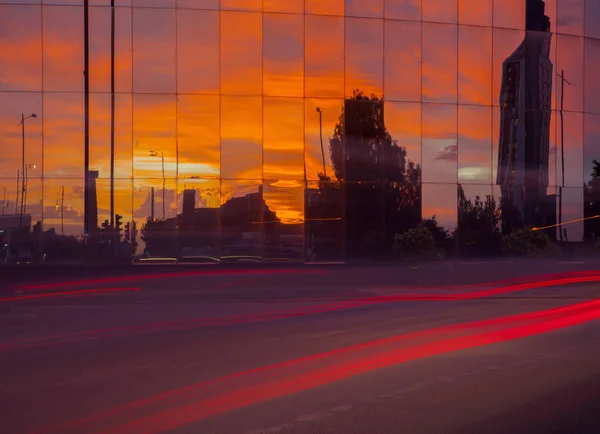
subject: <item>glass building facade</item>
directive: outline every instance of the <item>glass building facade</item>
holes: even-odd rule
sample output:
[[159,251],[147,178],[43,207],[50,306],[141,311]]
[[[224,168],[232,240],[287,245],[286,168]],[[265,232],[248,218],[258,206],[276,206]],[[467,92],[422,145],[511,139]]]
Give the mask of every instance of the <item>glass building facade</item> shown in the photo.
[[131,253],[147,257],[291,259],[302,261],[335,261],[353,258],[384,258],[407,249],[423,224],[446,255],[478,256],[499,253],[502,238],[517,230],[541,229],[553,240],[564,243],[594,242],[600,230],[596,217],[600,210],[600,145],[600,0],[113,0],[44,0],[0,0],[0,231],[3,263],[16,259],[103,258]]

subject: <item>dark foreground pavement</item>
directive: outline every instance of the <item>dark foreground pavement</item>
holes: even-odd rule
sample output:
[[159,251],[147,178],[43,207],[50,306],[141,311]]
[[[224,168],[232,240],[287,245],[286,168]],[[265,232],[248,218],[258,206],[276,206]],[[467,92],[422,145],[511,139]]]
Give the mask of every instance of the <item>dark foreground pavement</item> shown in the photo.
[[[288,269],[181,275],[158,279],[140,278],[23,289],[14,284],[10,311],[0,314],[0,384],[1,432],[112,433],[161,432],[222,434],[295,433],[600,433],[600,322],[598,316],[599,282],[564,282],[564,276],[554,276],[555,286],[527,287],[532,280],[515,290],[515,282],[468,286],[473,283],[582,268],[582,264],[526,268],[513,267],[493,276],[485,264],[472,264],[468,267],[391,269],[387,267]],[[552,311],[537,317],[525,315],[573,305],[584,306],[580,311]],[[446,300],[438,295],[467,293],[480,295]],[[500,286],[513,288],[505,293],[480,292]],[[112,290],[98,293],[61,294],[95,289]],[[520,319],[486,322],[481,320],[516,316]],[[429,299],[416,299],[406,294],[433,294]],[[43,293],[50,297],[18,298]],[[381,297],[402,296],[381,302]]]

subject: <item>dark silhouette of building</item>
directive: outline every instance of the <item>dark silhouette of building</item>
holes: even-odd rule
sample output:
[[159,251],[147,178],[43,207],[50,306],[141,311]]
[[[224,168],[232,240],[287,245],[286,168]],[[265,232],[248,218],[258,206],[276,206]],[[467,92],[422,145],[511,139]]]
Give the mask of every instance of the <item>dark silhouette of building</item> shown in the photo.
[[545,15],[545,3],[541,0],[526,0],[526,37],[516,50],[504,61],[502,71],[502,83],[500,95],[500,125],[497,184],[501,186],[503,209],[503,229],[508,232],[518,226],[538,226],[555,222],[549,222],[550,209],[555,201],[547,196],[550,141],[550,127],[553,66],[550,59],[551,35],[550,31],[551,25],[549,17]]
[[195,209],[195,199],[196,191],[193,189],[185,189],[183,193],[183,201],[182,214],[185,215],[193,213]]

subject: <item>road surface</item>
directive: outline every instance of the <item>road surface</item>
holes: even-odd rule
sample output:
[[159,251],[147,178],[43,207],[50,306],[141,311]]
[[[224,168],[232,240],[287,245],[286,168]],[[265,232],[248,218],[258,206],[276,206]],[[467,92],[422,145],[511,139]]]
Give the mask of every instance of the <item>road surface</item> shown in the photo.
[[2,295],[0,306],[9,307],[0,314],[0,397],[2,433],[145,433],[160,432],[217,434],[400,433],[600,433],[600,274],[589,267],[542,270],[534,268],[487,274],[475,263],[458,270],[324,267],[320,268],[202,269],[168,270],[69,280],[54,278],[15,281]]

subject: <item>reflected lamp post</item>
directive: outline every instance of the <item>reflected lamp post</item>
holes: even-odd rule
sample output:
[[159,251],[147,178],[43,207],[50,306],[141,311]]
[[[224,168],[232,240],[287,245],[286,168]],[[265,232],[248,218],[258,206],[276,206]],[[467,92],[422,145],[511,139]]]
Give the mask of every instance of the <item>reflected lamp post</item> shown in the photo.
[[24,202],[23,207],[23,214],[26,214],[27,197],[28,187],[28,175],[29,169],[33,170],[37,168],[36,164],[29,164],[26,166],[25,175],[25,179],[24,190],[22,198],[23,202]]
[[323,142],[322,121],[322,111],[320,107],[317,107],[316,110],[319,114],[319,128],[320,142],[322,157],[323,168],[324,178],[327,179],[326,166],[325,159]]
[[19,226],[21,229],[23,220],[24,206],[24,201],[26,186],[25,188],[26,178],[25,155],[25,120],[32,118],[37,118],[37,115],[34,113],[26,117],[22,112],[21,116],[21,120],[18,126],[21,126],[22,140],[22,150],[21,173],[22,179],[21,186],[22,190],[21,195],[20,220]]
[[[164,152],[160,152],[161,161],[162,169],[162,181],[163,179],[162,188],[162,208],[163,220],[167,219],[166,218],[166,210],[165,206],[166,202],[165,197],[165,183],[166,185],[165,169]],[[155,157],[159,155],[159,153],[151,150],[150,152],[150,156]]]

